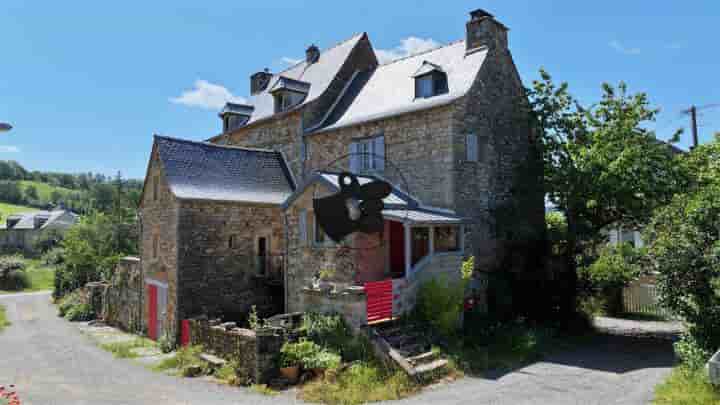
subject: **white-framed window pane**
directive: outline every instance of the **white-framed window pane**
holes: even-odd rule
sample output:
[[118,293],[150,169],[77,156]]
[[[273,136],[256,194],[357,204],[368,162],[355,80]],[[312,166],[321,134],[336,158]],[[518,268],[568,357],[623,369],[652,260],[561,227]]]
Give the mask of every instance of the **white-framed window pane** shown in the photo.
[[385,153],[384,136],[379,136],[373,139],[373,150],[374,156],[373,163],[374,161],[373,168],[378,171],[383,171],[384,169],[385,157]]

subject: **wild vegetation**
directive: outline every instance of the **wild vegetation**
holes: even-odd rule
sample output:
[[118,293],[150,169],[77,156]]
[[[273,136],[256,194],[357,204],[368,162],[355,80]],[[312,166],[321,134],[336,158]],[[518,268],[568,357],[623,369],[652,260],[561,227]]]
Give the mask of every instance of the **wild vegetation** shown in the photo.
[[[113,179],[101,174],[87,173],[75,174],[29,171],[15,161],[0,161],[0,202],[42,209],[62,206],[81,214],[89,213],[94,211],[107,212],[111,211],[115,205],[117,190],[121,189],[128,199],[137,204],[142,187],[142,181],[123,179],[119,172]],[[0,212],[7,214],[1,205]]]
[[0,305],[0,333],[4,329],[10,325],[10,322],[8,321],[5,307],[2,305]]
[[[535,119],[534,123],[543,146],[544,160],[544,179],[547,196],[566,220],[566,235],[562,245],[564,259],[569,270],[558,276],[558,306],[552,306],[560,309],[559,317],[568,320],[576,317],[578,305],[578,269],[593,262],[600,246],[606,242],[605,229],[610,225],[633,229],[648,223],[655,209],[669,203],[685,183],[684,172],[678,166],[674,151],[670,145],[657,140],[654,134],[645,124],[654,120],[658,110],[651,106],[645,93],[630,94],[624,82],[615,87],[603,83],[601,99],[585,107],[570,94],[567,83],[556,85],[549,74],[541,70],[541,77],[528,92]],[[681,132],[676,132],[671,142],[676,141]]]

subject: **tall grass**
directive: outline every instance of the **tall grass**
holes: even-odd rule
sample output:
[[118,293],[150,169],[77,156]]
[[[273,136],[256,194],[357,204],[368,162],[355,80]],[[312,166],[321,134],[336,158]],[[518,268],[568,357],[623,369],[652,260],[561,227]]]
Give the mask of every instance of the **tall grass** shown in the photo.
[[4,306],[0,305],[0,331],[1,331],[10,325],[11,323],[8,321],[5,308]]
[[673,405],[677,404],[690,405],[715,405],[720,404],[720,391],[712,386],[703,368],[697,369],[692,369],[682,365],[675,368],[669,378],[664,382],[656,387],[655,392],[656,396],[653,403],[657,405]]
[[140,356],[132,349],[144,347],[153,347],[157,344],[150,340],[145,338],[136,338],[130,341],[109,343],[101,345],[101,348],[112,353],[115,358],[135,358]]

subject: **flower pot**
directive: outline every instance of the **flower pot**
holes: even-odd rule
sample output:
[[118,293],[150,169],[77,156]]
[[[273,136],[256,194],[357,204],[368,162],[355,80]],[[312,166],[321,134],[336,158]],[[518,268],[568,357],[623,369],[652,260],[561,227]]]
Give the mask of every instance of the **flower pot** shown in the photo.
[[311,369],[315,377],[322,377],[325,375],[326,369],[327,368],[325,368],[316,367]]
[[300,367],[297,365],[293,366],[287,367],[281,367],[280,370],[281,375],[288,380],[291,384],[295,384],[297,382],[299,375]]

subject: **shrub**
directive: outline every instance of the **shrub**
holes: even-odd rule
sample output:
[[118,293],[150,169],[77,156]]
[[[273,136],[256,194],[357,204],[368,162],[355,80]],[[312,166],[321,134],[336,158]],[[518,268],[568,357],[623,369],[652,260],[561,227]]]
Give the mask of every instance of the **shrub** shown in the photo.
[[289,367],[297,365],[304,365],[306,361],[310,361],[322,350],[320,346],[309,340],[305,339],[301,339],[298,343],[285,343],[281,349],[281,367]]
[[303,360],[303,366],[307,368],[311,368],[334,369],[340,366],[341,360],[340,356],[327,350],[322,350]]
[[170,330],[166,330],[163,334],[158,340],[158,344],[160,349],[162,353],[169,353],[173,351],[176,347],[176,341],[169,331]]
[[706,350],[699,345],[690,334],[684,333],[678,341],[674,345],[675,352],[678,357],[688,369],[694,370],[698,370],[703,368],[712,355],[712,353]]
[[643,249],[636,249],[626,243],[616,246],[607,246],[602,249],[597,260],[588,266],[580,269],[580,278],[584,280],[591,292],[599,293],[605,301],[605,308],[609,314],[616,314],[622,312],[622,288],[641,275],[642,271],[641,259],[644,254]]
[[58,306],[58,315],[70,321],[88,321],[94,319],[95,314],[91,306],[87,303],[83,302],[83,299],[81,295],[81,290],[76,290],[61,299]]
[[372,351],[370,343],[364,336],[360,335],[356,336],[347,325],[342,316],[337,314],[327,315],[312,313],[306,313],[303,317],[303,321],[300,330],[309,339],[321,346],[340,354],[343,359],[347,361],[364,360],[368,359]]
[[70,321],[88,321],[94,319],[95,314],[90,305],[86,303],[82,303],[71,307],[65,314],[65,318]]
[[460,325],[460,319],[463,309],[463,302],[465,287],[464,281],[455,283],[449,282],[443,277],[436,277],[422,284],[419,291],[416,310],[420,319],[426,322],[432,327],[434,331],[446,337],[455,336]]
[[12,256],[0,257],[0,289],[5,290],[16,291],[21,290],[29,286],[29,280],[25,270],[26,270],[26,265],[24,259],[18,255],[14,255]]
[[706,373],[701,369],[692,369],[682,366],[675,368],[669,378],[664,382],[656,387],[654,403],[659,404],[707,405],[720,403],[720,391],[711,384]]
[[63,248],[57,247],[47,251],[42,255],[41,259],[45,264],[57,266],[63,263],[65,253]]

